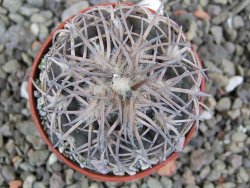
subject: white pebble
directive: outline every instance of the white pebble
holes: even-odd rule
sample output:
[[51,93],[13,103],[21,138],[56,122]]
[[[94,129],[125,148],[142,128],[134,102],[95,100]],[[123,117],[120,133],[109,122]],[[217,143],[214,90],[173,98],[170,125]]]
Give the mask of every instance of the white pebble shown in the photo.
[[241,76],[234,76],[230,78],[228,82],[228,84],[225,89],[227,91],[225,92],[230,92],[232,91],[241,84],[243,83],[243,77]]
[[26,98],[24,99],[28,99],[29,98],[28,93],[28,82],[26,81],[22,83],[21,88],[21,97]]
[[200,119],[207,120],[212,118],[212,113],[206,110],[204,110],[201,115],[200,117],[202,118]]
[[49,158],[48,160],[48,164],[51,165],[53,165],[56,161],[57,163],[57,156],[53,153],[52,153]]
[[37,23],[32,23],[30,27],[31,32],[36,36],[40,35],[39,34],[39,29],[40,31],[39,26]]

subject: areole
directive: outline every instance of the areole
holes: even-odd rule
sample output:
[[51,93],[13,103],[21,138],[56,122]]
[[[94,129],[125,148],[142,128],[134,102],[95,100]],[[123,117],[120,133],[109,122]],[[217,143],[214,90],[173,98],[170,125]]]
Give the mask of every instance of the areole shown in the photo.
[[[167,165],[169,161],[175,160],[179,154],[176,152],[172,153],[166,160],[161,163],[156,165],[151,168],[141,171],[132,176],[128,175],[120,176],[110,175],[106,175],[94,172],[90,170],[86,169],[80,167],[62,154],[55,148],[53,146],[42,126],[36,106],[36,99],[34,95],[35,88],[31,81],[36,79],[39,73],[38,67],[40,62],[44,55],[48,50],[52,43],[53,36],[54,32],[58,30],[63,29],[65,24],[71,18],[61,23],[55,31],[51,33],[47,39],[42,46],[36,57],[34,61],[30,75],[29,82],[29,102],[30,106],[31,114],[36,126],[42,137],[51,150],[57,155],[60,160],[61,160],[70,167],[75,170],[93,179],[101,181],[105,181],[122,182],[129,181],[137,179],[142,178],[156,171],[165,165]],[[184,148],[188,144],[196,130],[196,124],[194,123],[189,131],[185,137]],[[205,92],[205,80],[203,76],[201,84],[200,91]],[[105,6],[109,5],[116,6],[116,2],[111,4],[102,4],[96,6]],[[82,13],[88,11],[93,7],[88,8],[81,11]],[[123,3],[129,6],[133,6],[133,3]],[[203,103],[204,99],[202,96],[200,102]],[[201,61],[199,60],[200,67],[202,67]],[[200,113],[202,109],[202,107],[200,104]],[[149,11],[154,12],[153,9]],[[194,49],[192,51],[196,53]]]

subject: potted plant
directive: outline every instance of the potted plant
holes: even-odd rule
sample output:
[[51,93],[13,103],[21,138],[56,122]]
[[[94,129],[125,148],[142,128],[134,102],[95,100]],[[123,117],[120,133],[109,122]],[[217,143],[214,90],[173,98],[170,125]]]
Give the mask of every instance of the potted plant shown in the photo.
[[128,3],[114,3],[95,6],[83,10],[78,14],[61,23],[57,29],[50,35],[41,48],[35,59],[29,79],[29,100],[32,117],[42,137],[51,150],[66,164],[75,170],[95,180],[110,181],[128,181],[146,176],[154,172],[176,158],[179,152],[187,145],[199,123],[205,88],[204,73],[199,58],[179,26],[174,21],[167,17],[159,14],[160,10],[156,12],[142,6]]

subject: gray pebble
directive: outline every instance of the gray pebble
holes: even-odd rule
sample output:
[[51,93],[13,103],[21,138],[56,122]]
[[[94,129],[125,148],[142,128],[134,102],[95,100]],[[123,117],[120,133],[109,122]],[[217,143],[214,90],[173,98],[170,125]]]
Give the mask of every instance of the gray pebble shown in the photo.
[[164,188],[172,188],[173,186],[172,180],[170,178],[166,177],[162,176],[164,177],[161,177],[161,183],[163,184]]
[[221,7],[217,5],[209,5],[208,8],[208,13],[213,16],[218,15],[221,11]]
[[233,168],[235,170],[239,168],[242,164],[243,157],[241,155],[235,154],[229,157],[229,162]]
[[212,151],[201,149],[197,149],[199,150],[194,150],[191,154],[191,159],[190,157],[191,162],[190,166],[193,171],[198,171],[205,165],[207,165],[211,163],[214,159],[214,155]]
[[243,103],[242,102],[240,98],[236,98],[233,103],[232,108],[233,109],[237,109],[241,108]]
[[212,184],[214,183],[206,182],[203,187],[204,188],[213,188],[216,187]]
[[1,37],[6,31],[6,25],[4,21],[0,19],[0,39]]
[[27,136],[30,135],[35,136],[39,136],[39,134],[33,122],[34,121],[28,120],[26,121],[22,121],[17,124],[16,123],[16,127],[23,135]]
[[73,180],[73,176],[74,172],[72,169],[66,169],[64,173],[65,173],[65,181],[67,185],[72,184]]
[[235,50],[235,46],[232,42],[228,41],[224,44],[225,47],[229,53],[229,54],[233,54]]
[[77,13],[81,10],[85,8],[89,7],[89,5],[87,1],[83,1],[76,3],[72,5],[65,10],[63,12],[61,16],[62,21],[64,21],[70,17],[71,16]]
[[65,182],[63,181],[62,176],[60,173],[53,173],[50,179],[50,188],[61,188],[65,186]]
[[223,39],[223,35],[222,28],[219,26],[212,26],[211,29],[210,28],[212,34],[213,34],[215,42],[218,44],[220,44],[221,43]]
[[24,21],[24,18],[19,14],[14,13],[10,13],[9,16],[10,20],[14,21],[15,23],[20,24]]
[[237,15],[233,18],[233,25],[235,29],[237,29],[243,27],[245,24],[241,16]]
[[8,10],[3,7],[0,7],[0,14],[5,15],[6,15],[8,11],[6,11]]
[[10,12],[15,12],[20,9],[20,8],[22,5],[22,1],[18,0],[4,0],[2,4],[3,6],[3,7],[7,8]]
[[231,106],[231,102],[230,98],[226,97],[224,97],[220,99],[217,104],[216,109],[217,110],[220,112],[226,111],[229,110]]
[[25,179],[23,183],[23,188],[32,188],[33,186],[34,181],[35,183],[36,177],[33,175],[28,175]]
[[45,16],[39,13],[36,13],[32,15],[30,19],[32,22],[37,23],[45,23],[47,20]]
[[208,175],[210,173],[211,169],[209,165],[207,165],[201,170],[199,175],[201,179],[205,179]]
[[147,181],[147,184],[149,188],[163,188],[163,186],[159,180],[157,178],[149,177]]
[[8,182],[15,179],[15,175],[14,168],[11,166],[2,166],[1,170],[1,174],[6,181]]
[[35,13],[39,12],[39,9],[34,7],[26,6],[22,6],[19,11],[22,15],[26,16],[30,16]]
[[29,159],[29,163],[34,166],[40,166],[46,163],[46,159],[48,158],[50,152],[47,150],[39,150],[35,151],[29,151],[28,155]]
[[3,70],[7,73],[13,73],[17,72],[20,67],[20,65],[18,61],[13,59],[9,61],[5,64],[4,65],[2,68],[3,68]]
[[0,173],[0,185],[2,185],[4,181],[4,179]]
[[235,75],[236,71],[234,63],[230,61],[227,59],[223,58],[221,65],[221,68],[224,72],[225,73],[230,76],[231,76]]
[[34,182],[33,187],[36,188],[45,188],[47,187],[43,184],[45,183],[39,182]]
[[249,176],[245,169],[242,167],[240,167],[239,172],[237,174],[237,181],[240,183],[245,182],[245,183],[249,181]]
[[2,148],[3,144],[3,137],[0,133],[0,150]]
[[27,0],[27,3],[35,7],[39,7],[39,8],[43,6],[44,4],[44,0]]
[[227,0],[213,0],[214,3],[223,4],[223,5],[227,4]]
[[240,110],[241,109],[234,109],[227,111],[227,115],[233,120],[239,117],[241,113]]
[[232,140],[235,142],[243,142],[247,137],[247,135],[241,132],[234,132],[232,135]]

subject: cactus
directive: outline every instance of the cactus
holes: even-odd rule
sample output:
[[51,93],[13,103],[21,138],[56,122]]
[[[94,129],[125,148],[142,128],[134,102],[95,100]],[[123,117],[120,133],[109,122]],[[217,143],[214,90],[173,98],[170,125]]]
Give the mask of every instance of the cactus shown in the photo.
[[163,161],[173,152],[182,150],[186,134],[195,122],[197,127],[200,119],[199,109],[200,103],[200,97],[207,95],[199,90],[204,72],[200,65],[196,55],[193,51],[181,28],[167,16],[159,15],[160,10],[153,14],[149,9],[139,5],[131,6],[119,4],[115,6],[110,5],[94,7],[86,12],[77,14],[66,23],[64,28],[55,32],[51,47],[45,55],[39,66],[40,71],[39,77],[34,83],[36,88],[37,106],[44,129],[53,144],[61,153],[80,166],[104,174],[122,175],[127,174],[132,175],[139,171],[144,170]]

